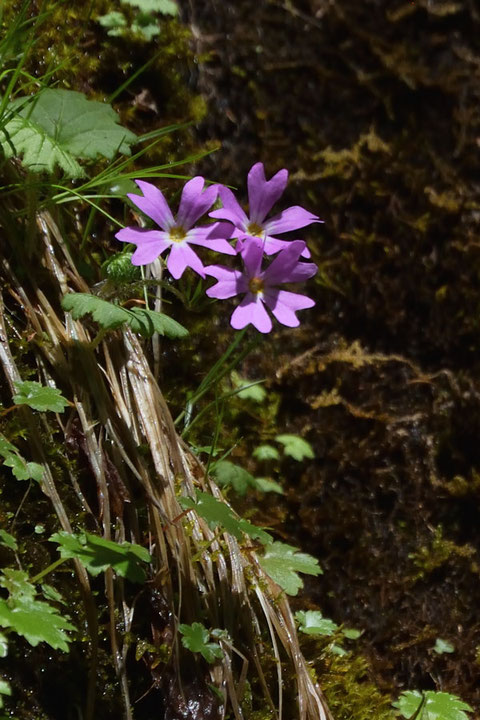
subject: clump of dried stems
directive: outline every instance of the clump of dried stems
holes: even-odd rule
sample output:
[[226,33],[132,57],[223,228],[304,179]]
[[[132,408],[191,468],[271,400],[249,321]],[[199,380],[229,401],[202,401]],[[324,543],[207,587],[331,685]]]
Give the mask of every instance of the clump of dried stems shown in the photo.
[[[285,595],[260,567],[252,543],[240,543],[228,533],[213,532],[204,521],[191,511],[186,518],[178,501],[179,494],[193,496],[196,488],[225,501],[197,458],[177,435],[167,406],[147,360],[143,344],[128,328],[109,333],[96,347],[91,345],[92,337],[86,326],[61,310],[60,300],[66,293],[91,291],[77,270],[52,214],[40,211],[30,229],[35,239],[35,251],[28,260],[33,271],[20,273],[29,280],[18,280],[19,247],[11,248],[20,236],[3,228],[0,246],[0,361],[9,389],[21,377],[8,340],[21,337],[30,339],[29,356],[35,364],[39,381],[59,387],[72,402],[64,415],[40,414],[22,408],[32,460],[42,463],[45,470],[42,489],[51,502],[61,530],[72,531],[72,522],[62,497],[62,488],[68,485],[70,494],[73,488],[80,512],[89,515],[104,538],[148,544],[154,558],[153,574],[144,591],[162,594],[168,625],[171,650],[169,665],[179,693],[188,708],[188,688],[182,685],[182,650],[176,629],[178,622],[191,623],[201,618],[207,626],[227,629],[230,640],[221,641],[225,658],[212,666],[201,665],[200,671],[223,693],[223,700],[209,717],[245,717],[241,706],[248,678],[255,677],[263,695],[263,703],[274,718],[284,718],[293,692],[298,694],[298,720],[328,720],[331,716],[301,652],[290,607]],[[122,583],[111,570],[105,573],[105,590],[110,619],[110,643],[126,719],[134,718],[126,659],[131,641],[127,639],[135,616],[135,602],[127,603]],[[51,472],[41,437],[49,433],[63,433],[66,442],[74,430],[80,436],[98,492],[100,513],[93,513],[73,471],[60,483]],[[75,569],[87,619],[90,642],[90,678],[85,718],[95,718],[98,638],[97,617],[88,574],[79,562]]]

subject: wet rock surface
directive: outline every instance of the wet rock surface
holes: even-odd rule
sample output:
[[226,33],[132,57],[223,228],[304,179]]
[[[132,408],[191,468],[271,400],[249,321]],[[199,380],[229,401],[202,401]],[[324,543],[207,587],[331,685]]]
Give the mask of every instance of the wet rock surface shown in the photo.
[[[371,660],[376,684],[394,693],[403,688],[444,689],[478,704],[480,627],[477,595],[479,578],[480,410],[479,316],[480,218],[478,162],[480,127],[478,30],[480,15],[474,2],[330,2],[224,2],[184,3],[183,17],[192,27],[197,63],[190,81],[206,97],[210,110],[198,133],[202,140],[220,139],[222,150],[203,161],[205,175],[244,188],[245,173],[256,160],[262,159],[270,173],[287,166],[292,175],[285,202],[299,203],[318,213],[326,222],[303,233],[320,268],[313,291],[317,308],[304,313],[301,329],[277,331],[279,355],[266,360],[262,371],[281,394],[279,427],[309,439],[317,457],[300,471],[295,462],[285,468],[289,493],[282,509],[288,519],[289,539],[320,559],[326,574],[306,588],[327,616],[365,630],[360,644]],[[438,655],[432,649],[438,636],[453,643],[455,653]]]

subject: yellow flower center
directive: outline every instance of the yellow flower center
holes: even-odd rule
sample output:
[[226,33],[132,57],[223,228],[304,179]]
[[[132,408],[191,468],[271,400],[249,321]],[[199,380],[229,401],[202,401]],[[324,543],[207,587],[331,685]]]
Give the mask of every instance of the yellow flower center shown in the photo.
[[256,294],[260,293],[262,292],[264,288],[263,279],[259,277],[254,277],[250,279],[249,284],[249,289],[251,293]]
[[259,225],[257,223],[251,222],[247,227],[247,232],[250,236],[257,237],[262,237],[264,232],[263,228]]
[[172,226],[169,231],[169,235],[171,240],[178,243],[185,239],[187,233],[182,226]]

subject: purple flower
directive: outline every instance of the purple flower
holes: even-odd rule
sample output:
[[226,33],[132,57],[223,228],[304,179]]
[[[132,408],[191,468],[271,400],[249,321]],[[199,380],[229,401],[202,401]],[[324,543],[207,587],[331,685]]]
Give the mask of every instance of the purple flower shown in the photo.
[[[249,218],[245,213],[233,194],[228,188],[220,186],[219,194],[224,207],[208,214],[212,217],[227,220],[235,225],[235,230],[231,236],[241,240],[247,237],[256,237],[261,239],[264,244],[264,251],[267,255],[271,255],[288,246],[291,241],[281,240],[271,235],[280,234],[295,230],[316,222],[321,222],[318,217],[299,206],[293,206],[267,220],[265,218],[275,203],[283,193],[286,187],[288,178],[288,171],[284,169],[280,170],[267,182],[265,176],[263,163],[259,162],[252,166],[249,172],[247,181],[250,212]],[[310,257],[310,253],[306,245],[301,253],[303,257]]]
[[283,249],[266,269],[262,271],[263,244],[254,238],[246,238],[242,246],[241,254],[245,268],[244,272],[226,267],[213,265],[205,268],[205,273],[216,278],[219,282],[206,292],[209,297],[224,299],[241,294],[246,294],[241,303],[234,311],[231,318],[231,326],[236,329],[241,329],[251,323],[262,333],[268,333],[272,328],[272,321],[265,307],[265,304],[281,324],[294,328],[300,324],[295,312],[301,309],[312,307],[316,302],[306,296],[278,289],[275,285],[292,282],[301,282],[313,276],[317,271],[316,264],[299,262],[300,257],[305,248],[304,241],[292,241]]
[[204,177],[196,176],[185,184],[182,193],[177,218],[173,217],[172,213],[161,191],[151,184],[140,180],[135,181],[144,196],[130,193],[128,197],[142,212],[156,222],[162,230],[152,230],[135,227],[128,227],[119,231],[115,236],[118,240],[136,244],[137,248],[132,257],[132,264],[139,265],[151,263],[169,247],[170,251],[167,261],[167,267],[172,276],[176,279],[180,278],[186,268],[190,267],[201,276],[205,277],[203,263],[190,245],[199,245],[221,253],[233,255],[237,253],[226,240],[231,237],[233,227],[228,223],[218,222],[205,227],[193,227],[199,218],[205,214],[216,200],[218,193],[218,186],[210,186],[204,190]]

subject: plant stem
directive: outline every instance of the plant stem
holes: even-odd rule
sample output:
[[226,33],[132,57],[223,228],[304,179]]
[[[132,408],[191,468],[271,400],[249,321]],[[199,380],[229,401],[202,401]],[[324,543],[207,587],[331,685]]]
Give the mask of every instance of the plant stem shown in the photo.
[[57,568],[61,564],[65,562],[68,558],[59,558],[50,565],[45,569],[29,580],[32,584],[36,584],[38,582],[45,576]]

